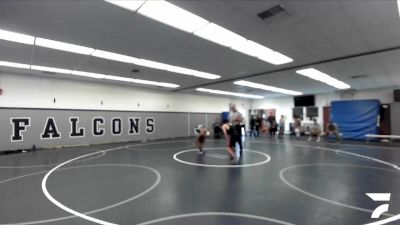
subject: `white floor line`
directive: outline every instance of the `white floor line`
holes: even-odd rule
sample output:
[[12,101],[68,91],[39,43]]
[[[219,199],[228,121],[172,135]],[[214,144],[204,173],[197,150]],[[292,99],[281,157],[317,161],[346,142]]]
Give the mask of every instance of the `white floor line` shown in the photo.
[[252,219],[256,220],[267,221],[276,223],[284,225],[294,225],[294,224],[280,220],[271,218],[253,215],[247,214],[228,212],[196,212],[198,213],[193,213],[183,214],[166,217],[161,218],[153,220],[138,224],[136,225],[147,225],[161,222],[166,221],[177,219],[192,217],[207,216],[224,216],[239,217]]
[[[0,169],[27,169],[32,168],[45,167],[58,165],[60,163],[55,163],[53,164],[49,164],[37,165],[19,166],[0,166]],[[101,157],[105,155],[106,153],[104,151],[96,152],[97,153],[102,153],[97,156],[89,158],[76,161],[75,162],[75,163],[80,162],[96,159]]]
[[[82,157],[90,155],[94,153],[90,153],[83,156],[77,157],[71,160],[69,160],[59,165],[51,170],[45,177],[42,181],[42,189],[48,199],[51,201],[51,199],[55,201],[52,203],[72,214],[87,220],[100,224],[110,225],[114,225],[116,224],[112,223],[94,218],[83,214],[73,210],[63,205],[52,197],[48,192],[46,186],[46,182],[50,174],[62,166],[67,164]],[[400,214],[397,215],[386,219],[385,220],[377,221],[376,222],[367,224],[368,225],[379,225],[388,223],[400,219]],[[400,170],[398,166],[381,160],[366,156],[358,154],[352,153],[352,155],[357,156],[361,156],[362,158],[366,158],[372,160],[376,162],[385,164],[386,165],[390,165],[394,168],[398,170]],[[118,147],[116,148],[108,149],[103,151],[112,151],[116,150],[123,149],[123,147]],[[329,150],[332,151],[339,152],[344,152],[344,154],[349,153],[347,152],[346,152],[334,149]],[[315,146],[304,146],[304,145],[301,147],[316,148]],[[318,148],[316,149],[325,150],[322,148]],[[128,145],[129,147],[132,146],[136,146],[134,145]],[[154,144],[160,144],[160,142],[156,143],[154,143]],[[153,143],[147,143],[148,144],[153,144]],[[280,143],[278,144],[282,144],[284,143]],[[327,150],[327,148],[324,149]],[[173,142],[175,141],[170,141]]]
[[[271,159],[271,158],[268,154],[254,150],[246,149],[242,150],[248,153],[254,153],[262,156],[265,157],[265,160],[260,162],[245,164],[241,164],[225,165],[227,164],[222,165],[208,164],[197,163],[186,161],[181,159],[180,160],[178,156],[184,153],[191,152],[196,152],[199,150],[195,149],[190,149],[181,151],[175,153],[173,157],[175,161],[185,164],[193,166],[205,167],[216,168],[240,168],[256,166],[262,165],[268,163]],[[206,155],[210,153],[207,153],[212,150],[226,149],[226,147],[217,147],[215,148],[203,148],[203,150],[207,150],[207,151]]]
[[225,155],[215,154],[211,154],[209,153],[204,156],[211,157],[221,159],[225,159],[223,160],[228,159],[229,159],[229,157]]
[[[354,206],[343,203],[342,203],[325,198],[319,196],[306,191],[295,186],[291,183],[285,179],[284,174],[285,172],[294,168],[302,167],[317,166],[339,166],[356,167],[374,169],[379,169],[388,170],[388,169],[363,166],[349,165],[344,164],[324,163],[311,163],[307,164],[300,164],[287,167],[281,170],[279,176],[282,182],[284,182],[286,185],[295,190],[310,197],[323,201],[339,206],[348,208],[352,209],[367,212],[372,214],[373,210]],[[394,216],[394,214],[386,213],[383,215],[390,216]],[[393,170],[389,170],[392,172],[398,172],[400,171]]]
[[[71,159],[60,164],[49,171],[44,177],[41,184],[42,188],[42,190],[47,199],[53,203],[55,205],[61,209],[73,215],[81,218],[98,224],[109,225],[116,225],[116,224],[95,218],[76,211],[67,207],[60,202],[55,199],[49,192],[47,188],[47,181],[50,175],[55,171],[65,165],[74,161],[97,153],[101,152],[99,151],[87,154]],[[108,152],[110,151],[121,150],[130,150],[126,148],[148,145],[152,145],[170,143],[175,143],[180,141],[166,141],[164,142],[145,143],[137,144],[133,144],[102,150],[101,151]],[[125,201],[123,204],[126,203]]]
[[[87,165],[68,167],[61,168],[56,171],[60,171],[81,168],[109,166],[135,167],[144,168],[150,170],[156,174],[157,178],[154,184],[144,191],[127,199],[113,204],[108,206],[82,213],[87,215],[106,210],[113,208],[134,200],[138,198],[147,193],[156,187],[159,183],[161,179],[161,176],[158,171],[157,171],[152,168],[138,165],[130,164],[94,164],[92,165]],[[38,224],[54,222],[68,219],[75,218],[75,214],[70,216],[68,216],[50,219],[32,221],[28,221],[15,223],[0,224],[1,225],[23,225]],[[12,178],[0,181],[0,184],[20,179],[27,177],[45,173],[50,171],[40,171],[33,173],[27,174]]]

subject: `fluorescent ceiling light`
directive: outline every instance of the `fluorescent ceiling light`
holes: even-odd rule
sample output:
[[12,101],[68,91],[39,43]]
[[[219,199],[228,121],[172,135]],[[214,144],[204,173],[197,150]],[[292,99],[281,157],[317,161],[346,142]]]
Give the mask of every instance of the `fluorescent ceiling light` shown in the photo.
[[18,68],[29,69],[30,67],[31,66],[27,64],[13,63],[15,62],[0,61],[0,66],[9,67]]
[[139,79],[134,79],[133,83],[134,82],[136,83],[145,84],[159,86],[167,87],[172,88],[176,88],[180,86],[176,84],[167,83],[163,82],[158,82],[145,80]]
[[178,88],[180,85],[169,83],[163,82],[159,82],[158,85],[159,86],[171,88]]
[[234,84],[238,85],[245,86],[253,88],[265,90],[275,92],[292,95],[300,95],[304,94],[302,92],[294,91],[286,89],[261,84],[247,81],[242,80],[234,82]]
[[146,0],[104,0],[107,2],[118,6],[132,11],[136,11],[145,1]]
[[291,58],[257,43],[247,39],[229,30],[214,23],[208,21],[192,13],[163,0],[149,0],[144,3],[141,1],[106,0],[105,1],[119,6],[132,11],[136,11],[140,14],[148,17],[176,28],[193,34],[197,36],[237,51],[260,59],[269,63],[277,65],[288,63],[294,61]]
[[135,83],[149,85],[164,87],[171,88],[175,88],[179,87],[179,85],[170,83],[160,82],[152,81],[137,79],[130,78],[117,76],[107,75],[103,78],[105,79],[117,81],[121,81],[126,82]]
[[227,47],[236,46],[245,41],[247,40],[243,37],[218,25],[213,23],[209,23],[209,24],[202,28],[194,32],[194,34],[205,39],[216,43]]
[[209,73],[199,71],[185,68],[176,66],[172,66],[172,67],[165,69],[168,71],[176,73],[184,74],[189,75],[206,79],[217,79],[221,78],[221,76]]
[[221,77],[221,76],[213,74],[198,71],[181,67],[171,65],[143,59],[139,59],[135,64],[141,66],[143,66],[155,69],[165,70],[167,71],[176,73],[189,75],[207,79],[217,79]]
[[192,75],[194,76],[207,79],[217,79],[221,78],[221,76],[209,73],[197,71],[193,74]]
[[189,75],[193,75],[197,73],[199,71],[194,70],[181,67],[177,66],[174,66],[167,69],[167,70],[171,72],[183,74]]
[[141,66],[157,69],[164,70],[168,70],[172,68],[173,66],[166,64],[153,61],[144,59],[140,59],[134,64]]
[[399,14],[400,17],[400,0],[397,0],[397,3]]
[[251,56],[259,58],[259,59],[275,65],[278,65],[288,63],[293,61],[294,60],[280,53],[250,40],[246,40],[231,47],[232,49]]
[[109,75],[107,75],[103,78],[105,79],[118,81],[131,82],[135,79],[132,78],[124,77]]
[[140,60],[138,58],[134,58],[134,57],[124,55],[116,53],[104,51],[96,49],[91,55],[97,57],[110,60],[122,62],[132,64],[138,64],[136,63]]
[[263,55],[261,55],[258,57],[259,59],[275,65],[278,65],[288,63],[293,61],[293,59],[286,56],[278,52],[275,51],[270,53],[266,53]]
[[151,81],[139,79],[109,75],[80,71],[63,69],[59,68],[49,67],[34,65],[23,64],[11,62],[4,61],[0,61],[0,66],[19,68],[37,70],[57,73],[68,74],[87,77],[99,79],[103,79],[119,81],[134,83],[149,85],[171,88],[175,88],[179,87],[179,85],[170,83],[162,82]]
[[326,84],[334,87],[338,89],[347,89],[351,87],[351,86],[331,76],[313,68],[306,68],[308,69],[297,70],[296,73],[300,74],[315,80],[322,82]]
[[0,29],[0,39],[3,40],[20,43],[26,44],[33,45],[35,40],[35,37],[23,34],[12,32]]
[[94,78],[100,79],[105,78],[106,75],[102,74],[88,72],[78,71],[72,71],[71,74],[74,75],[89,77]]
[[201,88],[197,88],[196,91],[210,93],[215,94],[226,95],[240,97],[251,98],[256,99],[260,99],[264,98],[263,96],[255,95],[246,94],[230,92],[218,90],[209,89]]
[[[87,47],[46,39],[42,38],[38,38],[32,37],[32,44],[36,44],[38,46],[50,48],[65,51],[81,54],[88,55],[105,59],[143,66],[155,69],[157,69],[194,76],[207,79],[217,79],[222,76],[204,72],[181,67],[166,64],[144,59],[140,59],[133,57],[116,53],[104,51]],[[13,41],[18,40],[19,34],[14,33],[6,31],[0,30],[0,40],[1,37],[5,40],[13,39]],[[5,34],[2,37],[1,34]],[[86,76],[90,76],[88,73]],[[73,74],[76,75],[81,75],[79,74]]]
[[208,24],[208,21],[192,13],[174,5],[166,1],[160,0],[155,1],[147,1],[142,5],[138,11],[138,13],[148,17],[176,28],[187,32],[191,33]]
[[59,73],[69,74],[73,71],[71,70],[63,69],[50,67],[40,66],[35,65],[31,65],[31,69],[33,70],[37,70],[50,72]]
[[36,38],[35,43],[35,45],[43,47],[55,49],[79,54],[89,55],[95,50],[92,48],[87,47],[71,44],[63,42],[56,41],[48,39],[40,38]]
[[221,76],[209,73],[203,72],[198,71],[185,68],[157,62],[151,60],[141,59],[115,53],[99,50],[95,50],[92,54],[92,56],[122,62],[146,67],[155,69],[164,70],[176,73],[184,74],[198,77],[208,79],[217,79],[221,77]]
[[270,49],[255,42],[250,40],[245,40],[247,41],[244,41],[237,43],[231,47],[232,49],[251,56],[257,57],[261,57],[262,55],[269,54],[273,52],[274,51]]

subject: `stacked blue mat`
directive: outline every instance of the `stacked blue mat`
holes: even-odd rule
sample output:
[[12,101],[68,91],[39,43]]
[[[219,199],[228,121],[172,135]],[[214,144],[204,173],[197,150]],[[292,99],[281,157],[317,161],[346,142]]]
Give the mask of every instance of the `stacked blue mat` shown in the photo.
[[376,125],[380,122],[378,120],[380,113],[380,105],[381,105],[379,100],[352,100],[348,101],[332,101],[331,106],[331,117],[334,122],[338,125],[340,133],[343,134],[342,138],[347,139],[360,139],[364,140],[366,134],[379,134],[379,127]]

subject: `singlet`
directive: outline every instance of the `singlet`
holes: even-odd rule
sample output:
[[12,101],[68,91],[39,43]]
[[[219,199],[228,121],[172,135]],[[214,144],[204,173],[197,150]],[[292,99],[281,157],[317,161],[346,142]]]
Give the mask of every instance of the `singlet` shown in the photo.
[[230,130],[232,130],[231,133],[232,136],[241,136],[241,125],[232,125],[231,127],[230,125]]

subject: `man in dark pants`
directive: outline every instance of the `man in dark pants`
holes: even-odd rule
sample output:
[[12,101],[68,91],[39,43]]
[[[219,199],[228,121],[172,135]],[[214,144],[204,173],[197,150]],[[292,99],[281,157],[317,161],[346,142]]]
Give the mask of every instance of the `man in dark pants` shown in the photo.
[[254,135],[255,136],[256,136],[255,132],[255,128],[256,120],[254,116],[252,116],[250,120],[250,137]]
[[[242,155],[243,151],[242,141],[241,136],[242,136],[241,131],[241,124],[243,121],[243,115],[236,109],[236,105],[231,103],[230,108],[229,120],[232,126],[232,132],[236,132],[239,137],[237,141],[236,138],[234,143],[238,142],[240,149],[240,155]],[[232,147],[234,147],[233,145]]]
[[[223,127],[223,131],[227,141],[227,150],[231,161],[229,162],[231,163],[235,163],[236,159],[235,149],[236,143],[241,143],[241,132],[240,134],[241,126],[239,125],[232,125],[228,123],[228,121],[227,119],[224,123]],[[242,155],[242,150],[241,153]]]

